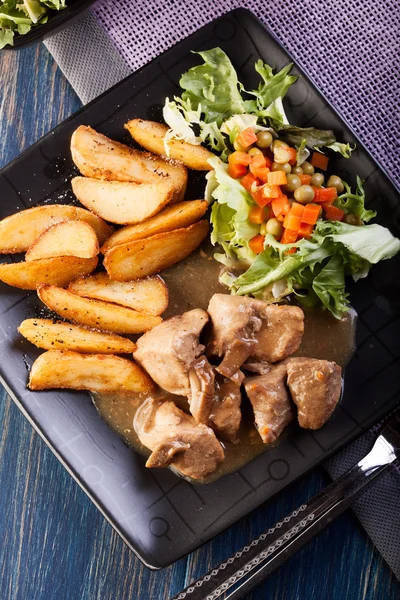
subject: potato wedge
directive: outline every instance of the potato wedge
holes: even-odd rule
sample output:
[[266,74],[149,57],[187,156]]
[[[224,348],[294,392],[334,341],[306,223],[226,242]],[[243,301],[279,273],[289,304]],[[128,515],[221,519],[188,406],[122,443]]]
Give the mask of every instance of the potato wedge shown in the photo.
[[157,157],[149,153],[136,150],[125,145],[114,141],[97,132],[90,127],[80,126],[73,134],[71,140],[71,151],[73,160],[83,176],[104,180],[143,183],[156,183],[162,181],[170,183],[174,189],[173,201],[179,201],[183,200],[187,182],[187,170],[183,165]]
[[68,319],[76,323],[99,330],[109,331],[124,334],[134,334],[148,331],[163,321],[160,317],[143,314],[132,309],[116,305],[111,303],[93,299],[83,298],[59,287],[52,285],[42,285],[38,287],[37,293],[40,299],[48,308],[64,318]]
[[129,225],[142,222],[157,213],[171,201],[175,190],[169,183],[162,181],[155,183],[144,183],[101,181],[97,179],[81,177],[74,177],[71,182],[73,192],[81,203],[96,214],[104,219],[113,223]]
[[207,201],[203,200],[193,200],[174,204],[165,208],[159,213],[143,223],[125,227],[112,234],[101,248],[101,252],[104,254],[111,248],[117,245],[149,237],[156,234],[174,230],[188,226],[197,221],[204,215],[209,206]]
[[68,287],[68,291],[80,296],[111,302],[134,309],[140,312],[157,316],[162,314],[166,309],[168,305],[168,289],[163,279],[159,276],[150,277],[134,281],[124,282],[112,281],[106,273],[98,273],[88,277],[80,278],[72,282]]
[[99,241],[100,245],[113,233],[113,229],[99,217],[85,209],[79,207],[67,205],[59,205],[47,205],[24,210],[7,217],[0,221],[0,253],[4,254],[25,252],[42,233],[54,225],[63,221],[69,220],[76,221],[83,221],[89,224],[95,231]]
[[97,331],[65,322],[56,322],[50,319],[25,319],[18,328],[18,331],[30,342],[40,348],[47,350],[57,349],[60,350],[69,350],[84,353],[119,354],[129,354],[135,351],[137,345],[130,340],[116,334],[106,333]]
[[[124,125],[135,141],[139,143],[145,149],[158,155],[165,156],[164,137],[168,130],[167,126],[157,122],[139,119],[133,119]],[[191,144],[181,140],[171,140],[168,142],[170,158],[180,161],[190,169],[208,171],[213,169],[207,161],[215,155],[201,145]]]
[[39,238],[31,245],[26,254],[25,259],[27,262],[40,259],[64,256],[74,256],[82,258],[93,258],[97,256],[99,252],[99,246],[96,234],[94,230],[88,223],[81,221],[64,221],[51,227],[39,236]]
[[47,283],[63,287],[68,285],[72,281],[80,276],[89,274],[96,268],[98,260],[97,257],[88,259],[70,256],[47,258],[26,262],[3,264],[0,265],[0,280],[11,286],[28,290],[36,290],[37,286],[42,283]]
[[70,351],[50,350],[38,357],[32,366],[28,385],[31,390],[38,390],[59,388],[63,389],[86,390],[102,393],[117,392],[121,394],[149,392],[154,388],[153,382],[144,370],[134,362],[117,356],[104,354],[92,354],[86,355]]
[[203,241],[208,232],[208,221],[202,220],[187,227],[154,235],[142,240],[138,240],[111,248],[106,254],[104,260],[104,265],[110,277],[118,281],[127,281],[152,275],[178,262],[193,252],[198,245]]

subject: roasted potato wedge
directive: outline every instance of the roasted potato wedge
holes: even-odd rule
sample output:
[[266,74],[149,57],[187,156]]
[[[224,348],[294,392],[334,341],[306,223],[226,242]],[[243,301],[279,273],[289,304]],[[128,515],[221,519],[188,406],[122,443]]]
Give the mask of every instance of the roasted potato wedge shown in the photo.
[[[165,156],[164,137],[168,130],[166,125],[152,121],[137,119],[132,119],[125,126],[135,141],[147,150],[156,154]],[[211,152],[202,146],[192,144],[179,140],[169,140],[168,144],[170,158],[180,161],[187,167],[194,170],[200,170],[207,171],[212,169],[207,160],[214,156]]]
[[85,209],[79,207],[67,205],[47,205],[24,210],[7,217],[0,221],[0,253],[4,254],[26,252],[35,241],[42,233],[54,225],[63,221],[69,220],[76,221],[83,221],[89,224],[95,230],[100,246],[113,233],[113,229],[99,217]]
[[111,303],[93,299],[83,298],[59,287],[52,285],[40,285],[37,291],[39,297],[48,308],[64,318],[68,319],[76,323],[99,330],[109,331],[124,334],[134,334],[147,331],[162,322],[161,317],[144,314],[128,308]]
[[45,258],[27,262],[4,264],[0,264],[0,280],[11,286],[28,290],[36,290],[37,286],[42,283],[47,283],[63,287],[68,285],[71,281],[82,275],[88,275],[96,268],[98,260],[97,257],[88,259],[71,256],[65,256],[61,257]]
[[65,322],[56,322],[50,319],[25,319],[18,328],[22,336],[38,347],[47,350],[68,350],[83,353],[120,354],[129,354],[135,351],[136,347],[135,343],[128,339],[115,334],[101,332],[90,329]]
[[140,312],[157,316],[162,314],[166,309],[168,305],[168,289],[163,279],[159,276],[150,277],[134,281],[124,282],[112,281],[106,273],[98,273],[88,277],[80,278],[71,283],[68,288],[70,292],[80,296],[111,302],[134,309]]
[[146,238],[156,234],[174,230],[189,226],[200,219],[205,213],[209,206],[206,200],[193,200],[174,204],[165,208],[159,213],[146,221],[142,223],[122,228],[113,234],[105,243],[100,250],[104,254],[111,248],[117,245],[134,241],[134,240]]
[[80,126],[73,134],[71,140],[71,150],[73,161],[84,176],[103,180],[142,183],[157,183],[161,181],[170,183],[174,190],[173,201],[179,201],[183,200],[187,182],[187,170],[183,165],[157,157],[149,153],[136,150],[125,145],[114,141],[97,132],[90,127]]
[[28,385],[31,390],[39,390],[60,388],[64,389],[85,390],[102,393],[117,392],[121,394],[149,392],[154,388],[154,384],[146,372],[134,362],[117,356],[104,354],[90,354],[86,355],[70,351],[50,350],[38,357],[32,366]]
[[111,279],[119,281],[127,281],[152,275],[178,262],[193,252],[198,245],[203,241],[208,232],[208,221],[202,220],[187,227],[154,235],[150,237],[113,247],[105,254],[104,265]]
[[96,234],[94,230],[88,223],[81,221],[64,221],[51,227],[39,236],[39,238],[31,245],[26,254],[25,259],[27,262],[40,259],[64,256],[74,256],[82,258],[93,258],[97,256],[99,252],[99,246]]
[[104,219],[113,223],[129,225],[135,223],[140,223],[157,213],[172,201],[174,190],[170,183],[162,181],[155,183],[144,183],[101,181],[97,179],[81,177],[74,177],[71,182],[74,194],[83,205]]

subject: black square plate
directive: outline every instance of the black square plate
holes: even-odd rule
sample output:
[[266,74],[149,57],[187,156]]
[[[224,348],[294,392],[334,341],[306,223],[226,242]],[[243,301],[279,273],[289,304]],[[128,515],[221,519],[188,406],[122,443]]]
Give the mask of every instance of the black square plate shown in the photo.
[[[352,302],[359,314],[357,352],[346,371],[344,397],[332,420],[321,430],[313,433],[298,429],[293,434],[236,473],[204,486],[193,486],[166,470],[149,470],[144,467],[144,459],[126,446],[101,420],[87,394],[62,391],[33,393],[26,389],[27,373],[24,361],[32,362],[38,353],[16,333],[16,328],[24,318],[34,315],[38,303],[35,293],[26,294],[2,284],[0,288],[0,370],[3,382],[20,408],[64,465],[127,543],[146,564],[154,568],[164,567],[198,547],[343,446],[395,407],[400,387],[400,327],[399,304],[400,259],[393,259],[373,268],[368,278],[350,287]],[[77,172],[70,159],[69,144],[72,131],[81,124],[87,124],[115,139],[131,143],[123,128],[124,123],[132,117],[158,118],[165,97],[175,95],[180,75],[199,60],[190,51],[220,46],[232,60],[246,86],[254,84],[254,63],[259,57],[277,69],[290,61],[289,56],[250,12],[241,9],[230,13],[206,26],[92,102],[46,136],[0,173],[0,217],[40,204],[73,201],[69,178]],[[377,209],[380,222],[399,236],[400,209],[395,188],[358,142],[358,148],[350,163],[340,158],[333,169],[353,184],[356,172],[365,179],[369,203]],[[334,129],[341,140],[354,141],[352,133],[305,75],[290,90],[286,103],[290,120],[298,124]]]

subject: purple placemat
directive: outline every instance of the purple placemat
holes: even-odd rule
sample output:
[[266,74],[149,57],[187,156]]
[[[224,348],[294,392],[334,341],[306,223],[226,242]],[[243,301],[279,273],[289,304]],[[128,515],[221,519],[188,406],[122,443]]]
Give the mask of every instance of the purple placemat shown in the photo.
[[[400,79],[400,55],[399,51],[400,15],[397,3],[391,0],[384,3],[324,0],[296,2],[292,0],[280,0],[270,3],[253,0],[247,2],[208,0],[186,0],[180,3],[169,0],[135,3],[130,0],[100,0],[85,18],[47,41],[47,46],[83,102],[87,102],[171,46],[213,19],[234,8],[245,7],[253,11],[289,51],[297,64],[305,70],[395,182],[400,188],[400,110],[399,101]],[[353,506],[357,516],[399,579],[400,576],[400,475],[393,470],[374,482]],[[368,433],[330,460],[325,467],[334,478],[359,460],[369,449],[375,433]]]

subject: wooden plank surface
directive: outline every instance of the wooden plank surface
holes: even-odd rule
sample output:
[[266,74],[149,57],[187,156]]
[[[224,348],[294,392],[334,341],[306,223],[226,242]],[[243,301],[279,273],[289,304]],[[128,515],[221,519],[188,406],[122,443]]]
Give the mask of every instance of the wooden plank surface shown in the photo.
[[[5,392],[0,390],[0,600],[165,600],[276,522],[326,485],[328,479],[322,469],[317,469],[193,554],[162,571],[152,572],[142,565],[128,549],[34,431]],[[347,513],[334,523],[306,548],[250,595],[247,600],[399,600],[400,585],[351,513]],[[62,120],[79,108],[80,102],[42,45],[13,53],[2,53],[0,63],[0,167],[6,164]]]

